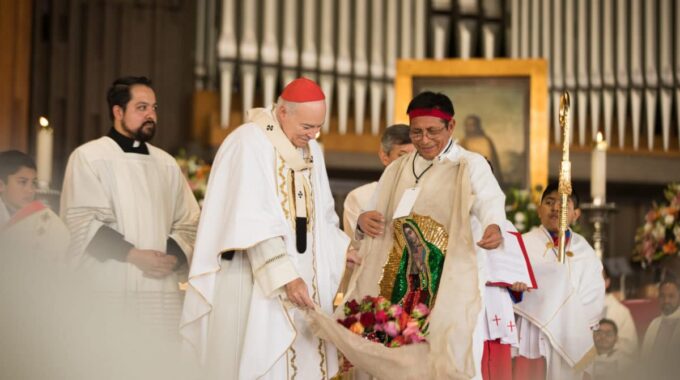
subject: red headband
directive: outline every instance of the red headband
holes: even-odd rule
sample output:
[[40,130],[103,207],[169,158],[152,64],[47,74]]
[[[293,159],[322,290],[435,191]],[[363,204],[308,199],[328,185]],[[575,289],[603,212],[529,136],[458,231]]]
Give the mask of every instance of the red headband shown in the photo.
[[420,108],[411,110],[408,114],[410,119],[413,119],[417,117],[424,116],[431,116],[443,119],[448,122],[452,119],[453,115],[443,111],[441,109],[431,108]]

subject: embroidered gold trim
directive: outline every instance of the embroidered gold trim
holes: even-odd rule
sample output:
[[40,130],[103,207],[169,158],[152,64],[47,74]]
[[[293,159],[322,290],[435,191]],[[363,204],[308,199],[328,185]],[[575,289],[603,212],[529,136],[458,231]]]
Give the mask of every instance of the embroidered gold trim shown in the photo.
[[[412,214],[407,217],[395,219],[393,222],[393,244],[386,263],[383,267],[382,275],[379,281],[380,295],[391,300],[393,287],[402,257],[404,248],[407,244],[402,232],[402,227],[406,219],[414,220],[420,229],[425,239],[439,248],[445,257],[448,247],[449,237],[445,227],[430,217],[417,214]],[[432,303],[433,305],[435,300],[433,297]]]
[[298,369],[297,365],[295,364],[296,356],[296,352],[292,344],[289,349],[290,350],[292,354],[289,363],[293,371],[293,375],[289,378],[294,380],[297,375]]
[[290,202],[288,190],[288,178],[286,171],[286,167],[285,163],[281,157],[277,155],[278,169],[278,176],[279,180],[278,189],[280,197],[281,206],[284,213],[286,219],[291,220],[291,214],[288,206]]
[[257,273],[268,265],[275,261],[279,260],[288,256],[286,253],[283,253],[276,256],[270,258],[265,261],[261,266],[256,269],[253,273]]

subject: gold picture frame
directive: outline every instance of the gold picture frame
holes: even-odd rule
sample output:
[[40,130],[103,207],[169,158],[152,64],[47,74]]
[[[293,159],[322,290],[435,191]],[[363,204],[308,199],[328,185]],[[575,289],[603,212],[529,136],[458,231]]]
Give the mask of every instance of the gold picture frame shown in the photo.
[[[398,60],[397,65],[397,72],[395,80],[395,94],[394,119],[396,123],[408,123],[407,108],[415,93],[427,89],[447,94],[453,100],[457,122],[455,134],[468,129],[462,124],[468,122],[468,116],[476,115],[481,130],[480,114],[484,114],[489,120],[497,120],[497,129],[503,133],[498,139],[501,153],[504,143],[512,146],[506,155],[516,165],[506,170],[515,176],[507,180],[506,185],[534,189],[538,186],[545,187],[548,176],[548,91],[547,82],[548,74],[547,61],[540,59],[496,59],[492,60],[476,59],[464,60],[452,59],[450,60]],[[507,136],[513,137],[517,143],[512,144],[508,142]],[[518,121],[511,124],[509,120]]]

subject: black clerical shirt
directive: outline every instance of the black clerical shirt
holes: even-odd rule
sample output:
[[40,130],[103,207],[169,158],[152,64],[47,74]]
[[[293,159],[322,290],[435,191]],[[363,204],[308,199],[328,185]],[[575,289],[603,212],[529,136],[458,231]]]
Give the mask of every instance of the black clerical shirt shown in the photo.
[[[111,228],[104,225],[98,230],[86,249],[91,254],[100,261],[115,260],[125,262],[129,251],[135,246],[126,241],[123,235]],[[111,128],[107,136],[114,140],[125,153],[130,154],[136,154],[149,155],[149,149],[145,142],[138,141],[123,135],[113,128]],[[177,257],[177,264],[175,268],[178,268],[187,262],[186,256],[176,241],[168,237],[166,246],[167,254]]]

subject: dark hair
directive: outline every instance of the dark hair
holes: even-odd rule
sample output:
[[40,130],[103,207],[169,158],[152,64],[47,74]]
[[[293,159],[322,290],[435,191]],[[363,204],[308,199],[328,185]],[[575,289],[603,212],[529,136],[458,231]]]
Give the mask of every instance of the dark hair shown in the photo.
[[[542,195],[541,200],[541,204],[545,198],[550,194],[559,190],[559,182],[557,181],[551,181],[545,189]],[[580,203],[580,199],[576,190],[572,188],[572,193],[570,197],[573,203],[574,203],[574,207],[575,209],[579,208]]]
[[613,328],[614,332],[618,335],[618,327],[614,321],[610,319],[604,318],[599,321],[599,323],[600,325],[605,324],[610,324]]
[[124,109],[131,98],[130,88],[135,85],[143,85],[152,88],[152,84],[151,80],[143,76],[139,77],[131,76],[127,76],[115,80],[107,92],[107,100],[109,108],[109,115],[111,120],[114,120],[113,109],[114,106],[119,106]]
[[26,154],[17,150],[10,150],[6,151],[0,152],[0,180],[7,183],[9,176],[15,174],[23,167],[36,170],[36,165],[33,159]]
[[410,128],[407,124],[396,124],[390,126],[386,128],[381,138],[381,147],[383,151],[388,155],[392,149],[394,145],[403,145],[412,143],[409,132]]
[[680,286],[677,281],[676,282],[675,276],[668,276],[660,282],[659,287],[659,289],[665,285],[673,285],[677,288],[676,289],[680,290]]
[[438,109],[452,115],[455,115],[453,103],[446,94],[439,93],[435,93],[431,91],[424,91],[414,97],[409,104],[407,108],[407,114],[413,110],[422,108],[431,109]]

